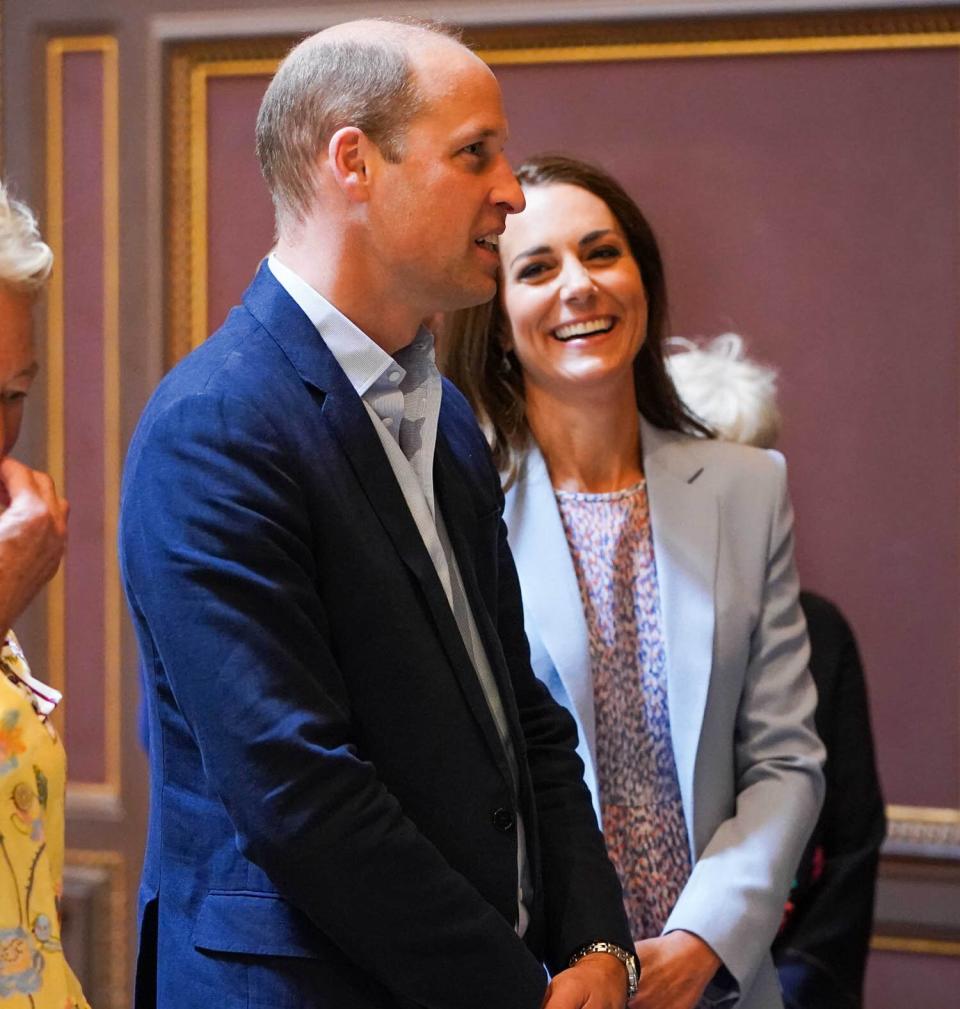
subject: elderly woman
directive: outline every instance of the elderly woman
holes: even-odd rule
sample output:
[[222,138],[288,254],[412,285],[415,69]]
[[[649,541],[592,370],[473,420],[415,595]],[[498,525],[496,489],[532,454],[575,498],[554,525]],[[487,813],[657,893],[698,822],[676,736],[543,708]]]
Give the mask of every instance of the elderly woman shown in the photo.
[[601,169],[566,158],[542,156],[519,169],[527,209],[510,220],[500,242],[500,296],[485,312],[452,320],[446,370],[471,401],[487,432],[508,491],[505,514],[519,573],[534,669],[577,719],[586,771],[612,860],[619,871],[642,971],[634,1008],[671,1009],[735,1003],[747,1009],[774,1009],[782,1004],[770,952],[794,870],[820,807],[822,748],[811,726],[816,694],[806,668],[808,649],[793,559],[792,520],[781,456],[713,440],[679,400],[663,366],[662,344],[667,305],[662,262],[651,228],[624,189]]
[[0,832],[0,1005],[6,1009],[69,1009],[87,1006],[78,982],[65,961],[60,940],[59,904],[64,855],[65,755],[49,717],[60,699],[59,693],[33,677],[13,632],[8,628],[56,571],[64,549],[68,504],[58,496],[49,477],[16,461],[9,454],[17,440],[26,399],[38,369],[32,346],[32,307],[51,269],[52,253],[39,237],[33,215],[0,186],[0,487],[0,671],[0,819],[5,825]]
[[[874,752],[865,678],[853,632],[840,610],[830,601],[810,591],[800,591],[800,601],[807,623],[811,645],[810,668],[817,690],[816,728],[827,749],[825,802],[816,826],[798,869],[783,921],[772,949],[787,1009],[854,1009],[863,1005],[863,984],[873,920],[874,891],[881,847],[887,826]],[[667,357],[668,370],[684,403],[722,438],[768,449],[777,443],[781,426],[775,370],[747,357],[741,337],[729,332],[702,345],[676,337],[669,342],[678,352]]]

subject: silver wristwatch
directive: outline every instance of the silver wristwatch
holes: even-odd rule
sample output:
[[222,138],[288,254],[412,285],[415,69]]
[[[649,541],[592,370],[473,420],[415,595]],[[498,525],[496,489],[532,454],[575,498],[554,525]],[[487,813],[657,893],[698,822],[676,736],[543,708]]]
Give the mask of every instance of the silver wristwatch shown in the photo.
[[603,941],[597,941],[584,946],[577,950],[570,959],[568,966],[572,967],[580,960],[591,953],[607,953],[613,955],[623,963],[627,974],[627,1000],[632,999],[637,993],[641,970],[640,965],[633,951],[628,951],[617,945]]

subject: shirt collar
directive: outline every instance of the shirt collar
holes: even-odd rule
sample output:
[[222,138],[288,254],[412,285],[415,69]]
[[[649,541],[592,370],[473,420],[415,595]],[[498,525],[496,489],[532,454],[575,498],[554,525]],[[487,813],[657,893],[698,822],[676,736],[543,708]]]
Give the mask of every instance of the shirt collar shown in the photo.
[[393,358],[296,273],[271,253],[268,259],[268,265],[275,278],[302,310],[320,334],[358,395],[362,397],[389,369],[404,372]]

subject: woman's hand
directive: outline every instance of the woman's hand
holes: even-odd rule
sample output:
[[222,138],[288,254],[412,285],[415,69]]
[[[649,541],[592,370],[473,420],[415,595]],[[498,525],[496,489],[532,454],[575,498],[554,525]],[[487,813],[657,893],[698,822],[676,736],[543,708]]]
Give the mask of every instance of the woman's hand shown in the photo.
[[678,930],[656,938],[638,941],[635,946],[641,969],[638,993],[630,1003],[629,1009],[693,1009],[720,965],[720,959],[706,943],[694,934]]
[[58,496],[49,475],[33,470],[9,457],[0,461],[0,489],[6,508],[0,514],[0,634],[4,633],[57,570],[64,550],[69,507],[66,501]]

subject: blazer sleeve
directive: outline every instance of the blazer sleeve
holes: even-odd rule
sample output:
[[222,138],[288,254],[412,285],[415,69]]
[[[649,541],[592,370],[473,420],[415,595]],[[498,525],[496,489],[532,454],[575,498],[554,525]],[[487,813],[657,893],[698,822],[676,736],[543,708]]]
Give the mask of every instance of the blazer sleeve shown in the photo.
[[803,1009],[814,1004],[820,1009],[853,1009],[862,1005],[864,974],[872,926],[875,885],[880,848],[887,830],[883,802],[876,766],[864,674],[853,633],[840,612],[825,599],[804,597],[810,630],[813,668],[820,692],[817,723],[827,750],[825,802],[814,837],[813,865],[816,878],[798,893],[789,920],[775,943],[774,953],[788,1009]]
[[206,778],[232,822],[239,850],[266,873],[285,900],[302,910],[356,965],[404,999],[436,1009],[538,1008],[547,983],[541,966],[506,921],[416,828],[354,744],[347,691],[328,641],[325,612],[315,586],[318,576],[296,454],[272,424],[249,402],[211,391],[169,404],[136,439],[124,502],[121,537],[125,579],[132,607],[149,625],[148,659],[163,671],[186,726],[201,754]]
[[721,823],[698,857],[687,884],[665,926],[665,931],[684,929],[700,936],[713,948],[725,965],[708,997],[728,998],[748,989],[777,932],[790,884],[823,799],[823,747],[814,730],[815,687],[807,669],[809,651],[806,627],[798,602],[799,587],[794,563],[793,522],[782,456],[771,454],[777,461],[771,499],[767,557],[760,611],[751,635],[749,656],[736,716],[735,751],[736,798],[728,819]]

